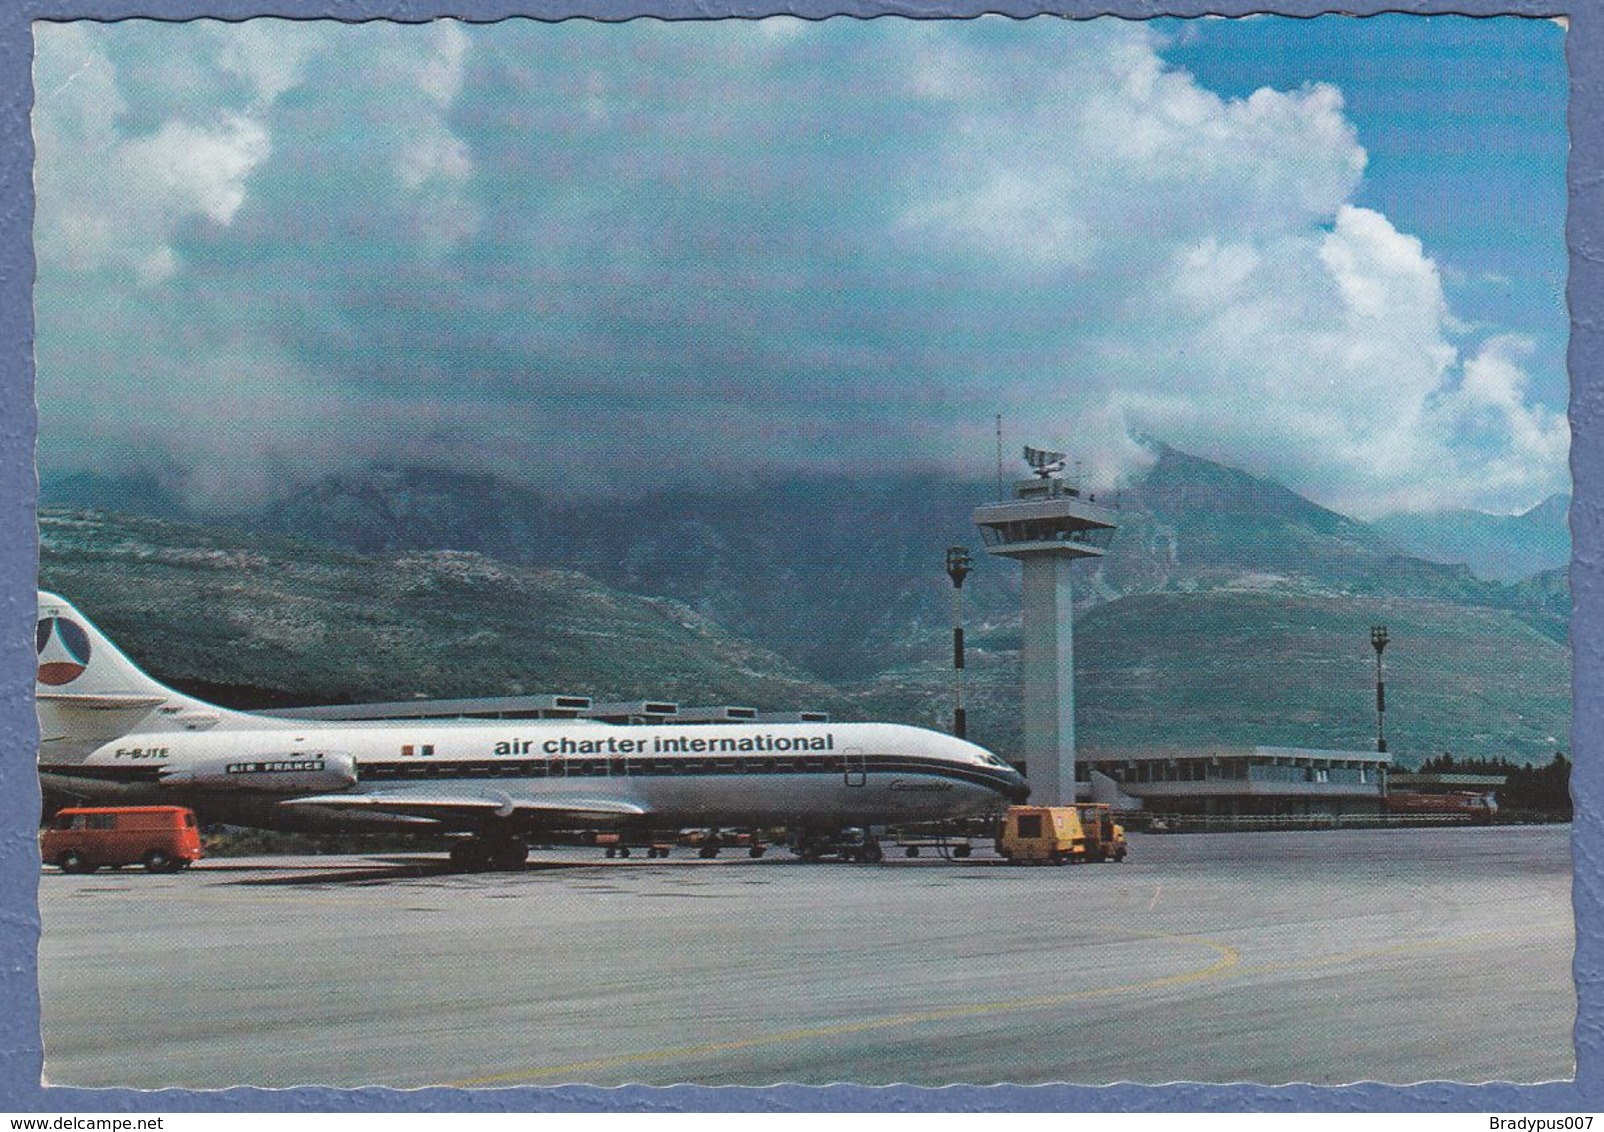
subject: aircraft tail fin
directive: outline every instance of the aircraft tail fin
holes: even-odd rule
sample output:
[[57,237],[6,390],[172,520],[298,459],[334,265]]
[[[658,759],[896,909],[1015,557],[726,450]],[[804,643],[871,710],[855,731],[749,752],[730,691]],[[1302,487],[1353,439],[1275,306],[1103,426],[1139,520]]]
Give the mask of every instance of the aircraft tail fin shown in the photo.
[[41,734],[41,760],[48,762],[78,761],[95,748],[122,735],[141,730],[204,730],[235,714],[170,689],[145,673],[69,602],[55,594],[41,591],[38,596],[36,700]]

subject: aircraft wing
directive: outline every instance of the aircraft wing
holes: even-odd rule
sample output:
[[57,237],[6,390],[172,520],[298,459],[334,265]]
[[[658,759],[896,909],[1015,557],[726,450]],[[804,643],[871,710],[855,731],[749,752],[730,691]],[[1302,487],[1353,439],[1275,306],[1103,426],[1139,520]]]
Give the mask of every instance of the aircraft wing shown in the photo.
[[472,816],[509,818],[517,815],[538,818],[545,822],[568,820],[576,822],[613,821],[647,816],[650,810],[638,804],[620,799],[575,795],[516,796],[497,791],[455,793],[450,791],[422,790],[319,795],[287,800],[281,805],[319,807],[331,809],[364,809],[393,814],[442,820]]

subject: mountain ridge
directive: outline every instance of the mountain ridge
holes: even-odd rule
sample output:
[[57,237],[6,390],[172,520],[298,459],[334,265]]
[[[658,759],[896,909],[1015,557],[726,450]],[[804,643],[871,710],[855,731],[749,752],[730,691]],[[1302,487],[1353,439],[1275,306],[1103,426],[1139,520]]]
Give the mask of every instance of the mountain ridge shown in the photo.
[[1526,511],[1515,515],[1496,515],[1468,509],[1454,509],[1417,513],[1393,513],[1374,520],[1375,529],[1405,553],[1437,562],[1466,564],[1478,578],[1511,583],[1568,564],[1571,552],[1568,516],[1571,496],[1557,492]]
[[[483,619],[509,619],[520,646],[501,648],[502,666],[560,657],[546,630],[593,641],[621,605],[661,620],[672,609],[687,632],[638,659],[627,649],[576,667],[565,690],[593,694],[604,685],[639,695],[749,703],[944,726],[950,701],[952,588],[940,565],[947,545],[974,540],[969,511],[993,492],[963,481],[821,479],[646,492],[633,499],[567,504],[490,477],[395,468],[323,481],[272,510],[244,516],[251,533],[206,526],[137,529],[145,520],[41,513],[43,577],[107,575],[102,597],[145,592],[152,615],[182,619],[196,607],[161,599],[157,567],[183,592],[192,573],[235,555],[266,582],[256,604],[283,603],[311,622],[344,624],[354,595],[399,571],[481,573],[467,605]],[[1393,624],[1397,733],[1417,754],[1545,758],[1569,745],[1569,591],[1564,567],[1507,584],[1479,579],[1467,568],[1405,556],[1369,525],[1328,510],[1273,482],[1173,450],[1161,451],[1148,478],[1112,499],[1122,523],[1107,556],[1075,567],[1079,720],[1087,746],[1266,741],[1312,746],[1363,745],[1373,718],[1368,626]],[[965,591],[972,732],[1004,753],[1018,748],[1019,570],[980,552]],[[432,658],[407,659],[420,640],[405,620],[349,638],[358,654],[394,645],[401,665],[385,679],[338,683],[325,663],[300,675],[299,694],[328,685],[347,697],[390,699],[410,693],[499,695],[518,682],[457,649],[462,685],[426,680]],[[207,634],[249,641],[260,629],[237,611],[216,618]],[[427,622],[457,591],[413,587],[428,597],[397,604]],[[250,556],[280,563],[313,593],[284,593]],[[270,693],[295,662],[293,648],[264,654]],[[99,524],[99,541],[65,539],[72,522]],[[715,680],[703,651],[734,660]],[[332,545],[337,542],[381,547],[371,554]],[[643,639],[638,625],[613,640]],[[107,548],[143,545],[134,557]]]
[[[893,664],[916,662],[935,638],[950,632],[950,585],[941,567],[947,546],[977,542],[969,513],[995,495],[991,484],[912,477],[814,477],[695,488],[644,487],[633,497],[571,502],[486,474],[389,466],[325,477],[270,505],[220,520],[247,530],[308,538],[367,554],[440,547],[484,553],[516,564],[576,569],[623,591],[671,598],[831,681],[865,679]],[[1274,584],[1319,592],[1450,600],[1470,606],[1511,609],[1564,641],[1554,605],[1515,584],[1479,579],[1469,568],[1410,556],[1369,525],[1317,505],[1278,483],[1153,442],[1157,459],[1141,481],[1104,500],[1118,507],[1121,526],[1105,556],[1075,568],[1076,610],[1139,593]],[[964,594],[979,629],[1018,621],[1019,575],[1012,565],[975,552],[975,573]]]

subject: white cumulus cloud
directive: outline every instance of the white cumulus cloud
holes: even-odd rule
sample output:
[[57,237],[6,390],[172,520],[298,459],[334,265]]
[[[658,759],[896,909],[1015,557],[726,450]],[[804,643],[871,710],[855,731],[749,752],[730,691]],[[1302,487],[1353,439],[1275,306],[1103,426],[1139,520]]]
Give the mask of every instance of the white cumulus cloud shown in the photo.
[[150,132],[130,133],[119,124],[128,107],[114,66],[93,31],[81,24],[40,24],[35,83],[41,93],[33,125],[40,159],[36,167],[36,248],[41,259],[73,271],[92,271],[107,265],[131,270],[142,283],[160,282],[176,271],[179,260],[171,240],[184,225],[200,220],[223,228],[231,224],[246,197],[249,176],[269,155],[272,144],[260,119],[219,106],[200,118],[172,117]]
[[[155,445],[208,489],[398,455],[565,484],[575,468],[609,467],[621,442],[661,477],[707,477],[756,466],[780,470],[921,465],[986,474],[994,412],[1021,438],[1071,450],[1106,479],[1141,466],[1140,434],[1274,476],[1325,503],[1358,514],[1455,503],[1517,509],[1567,485],[1565,407],[1537,400],[1523,328],[1455,317],[1432,249],[1360,200],[1368,157],[1338,89],[1321,83],[1224,98],[1165,61],[1163,42],[1139,22],[969,21],[426,24],[40,25],[36,83],[42,451],[82,452],[125,430],[114,386],[160,377],[172,416]],[[285,423],[273,437],[244,436],[213,374],[232,365]],[[67,333],[54,323],[76,308],[97,311],[93,328]]]

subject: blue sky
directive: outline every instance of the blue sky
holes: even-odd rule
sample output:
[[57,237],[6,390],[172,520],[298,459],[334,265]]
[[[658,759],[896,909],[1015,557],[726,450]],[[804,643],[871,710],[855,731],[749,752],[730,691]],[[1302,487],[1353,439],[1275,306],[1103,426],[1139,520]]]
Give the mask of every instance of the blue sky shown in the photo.
[[40,472],[154,470],[204,506],[249,506],[312,478],[375,460],[465,466],[576,493],[768,471],[990,473],[994,413],[1016,439],[1069,448],[1105,481],[1140,472],[1146,435],[1265,474],[1353,515],[1463,505],[1512,512],[1566,488],[1563,30],[1547,21],[1447,17],[1130,23],[988,18],[958,23],[901,21],[360,25],[273,21],[35,25]]
[[1361,18],[1330,16],[1307,20],[1290,29],[1279,19],[1160,21],[1170,42],[1163,55],[1218,93],[1240,98],[1265,85],[1286,90],[1307,82],[1331,83],[1343,92],[1346,116],[1353,122],[1369,158],[1354,203],[1382,212],[1402,231],[1418,236],[1442,272],[1448,300],[1458,318],[1489,326],[1519,327],[1533,338],[1539,361],[1529,364],[1536,394],[1553,405],[1566,399],[1564,356],[1568,318],[1564,300],[1567,130],[1562,28],[1548,20],[1422,18],[1398,14]]

